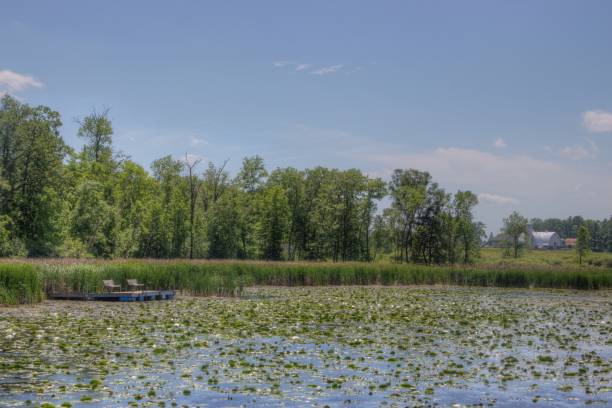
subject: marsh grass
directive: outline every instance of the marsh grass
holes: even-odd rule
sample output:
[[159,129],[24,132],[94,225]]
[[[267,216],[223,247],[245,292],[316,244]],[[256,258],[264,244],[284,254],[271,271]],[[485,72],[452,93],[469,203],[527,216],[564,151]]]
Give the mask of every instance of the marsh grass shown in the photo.
[[216,295],[221,296],[235,296],[241,293],[243,286],[240,277],[233,271],[223,271],[212,268],[203,268],[199,265],[187,263],[157,263],[132,262],[126,263],[52,265],[41,265],[40,267],[46,293],[69,292],[78,292],[93,293],[103,291],[103,279],[112,279],[127,290],[127,279],[135,279],[144,284],[146,289],[155,290],[177,290],[189,295],[204,296]]
[[7,304],[11,305],[15,304],[32,303],[36,303],[41,301],[43,297],[42,284],[42,280],[38,268],[31,265],[23,264],[4,264],[0,266],[0,304]]
[[200,296],[240,296],[245,286],[400,285],[450,285],[521,288],[604,289],[612,287],[612,269],[592,267],[566,267],[523,265],[509,265],[456,267],[385,263],[273,262],[241,261],[155,261],[151,260],[129,261],[114,261],[85,263],[71,262],[39,262],[31,264],[0,264],[0,303],[9,304],[38,302],[43,298],[42,293],[75,292],[101,292],[103,279],[112,279],[126,288],[127,279],[134,278],[145,284],[145,288],[153,290],[177,290],[185,294]]

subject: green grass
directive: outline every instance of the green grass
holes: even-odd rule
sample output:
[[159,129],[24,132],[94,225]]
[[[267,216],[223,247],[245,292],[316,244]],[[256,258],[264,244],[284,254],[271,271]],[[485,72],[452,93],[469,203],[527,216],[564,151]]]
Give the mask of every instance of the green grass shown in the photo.
[[125,288],[127,278],[134,278],[145,284],[146,289],[173,289],[185,294],[200,296],[239,296],[245,286],[315,286],[338,285],[449,285],[526,288],[603,289],[612,288],[612,269],[592,266],[563,266],[547,264],[525,264],[504,263],[455,267],[384,263],[332,263],[232,261],[155,261],[151,260],[131,261],[96,261],[92,262],[48,260],[44,262],[13,264],[0,264],[0,304],[36,303],[42,299],[43,293],[72,292],[101,292],[103,279],[113,279]]
[[0,304],[11,304],[36,303],[41,301],[43,297],[42,279],[38,268],[32,265],[22,264],[0,264]]
[[145,288],[157,290],[178,290],[186,294],[201,296],[217,295],[222,296],[232,296],[237,295],[242,291],[243,283],[236,271],[231,269],[205,268],[198,264],[182,262],[169,263],[149,262],[137,262],[117,263],[110,262],[94,264],[74,264],[70,265],[46,264],[39,266],[46,293],[69,292],[102,292],[104,279],[112,279],[125,289],[127,285],[127,279],[135,279],[144,284]]
[[[480,252],[480,257],[477,264],[490,266],[503,265],[534,266],[552,266],[574,268],[579,266],[577,256],[575,250],[571,249],[561,250],[524,250],[520,258],[511,258],[503,256],[503,250],[498,248],[483,248]],[[612,268],[612,253],[589,253],[583,260],[583,264],[588,265]]]

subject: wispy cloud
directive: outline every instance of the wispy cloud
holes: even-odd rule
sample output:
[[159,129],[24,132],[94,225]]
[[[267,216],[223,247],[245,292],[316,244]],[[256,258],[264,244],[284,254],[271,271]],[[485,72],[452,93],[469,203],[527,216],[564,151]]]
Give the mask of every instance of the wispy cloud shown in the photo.
[[208,143],[204,139],[193,136],[191,138],[190,145],[193,147],[201,146],[203,145],[207,145]]
[[277,61],[273,63],[274,68],[275,67],[284,67],[286,66],[295,64],[295,63],[288,61]]
[[288,61],[277,61],[273,63],[273,66],[278,68],[291,67],[296,71],[301,71],[309,69],[313,65],[309,63],[304,63]]
[[559,151],[559,156],[568,159],[576,161],[596,157],[599,150],[598,146],[590,139],[587,138],[588,147],[581,145],[567,146],[563,148]]
[[489,193],[479,193],[478,196],[479,201],[482,202],[493,204],[506,205],[513,204],[515,205],[521,203],[516,198],[510,197]]
[[281,60],[273,62],[273,66],[277,68],[282,68],[297,72],[307,72],[310,74],[319,76],[337,73],[342,71],[346,74],[352,74],[363,70],[363,66],[347,66],[343,64],[337,64],[317,67],[316,64],[284,60]]
[[[403,143],[386,142],[377,138],[353,133],[340,129],[322,129],[303,125],[292,129],[284,129],[278,133],[274,149],[268,156],[285,165],[313,166],[318,164],[343,168],[358,167],[372,176],[388,178],[395,168],[413,168],[428,171],[437,182],[449,192],[459,189],[480,192],[482,205],[477,207],[476,214],[478,219],[486,223],[489,229],[495,230],[500,226],[502,218],[508,215],[511,206],[528,217],[545,216],[563,217],[571,213],[581,213],[594,218],[608,216],[612,195],[612,173],[608,164],[595,161],[589,166],[559,156],[559,147],[554,147],[546,154],[533,151],[521,154],[506,154],[506,150],[487,151],[457,147],[445,147],[416,151]],[[583,147],[593,153],[594,149],[584,142]],[[572,187],[581,185],[579,192]],[[589,205],[585,207],[586,199]]]
[[591,132],[612,132],[612,113],[599,110],[594,110],[592,111],[588,111],[583,113],[582,117],[585,128]]
[[43,86],[43,83],[29,75],[20,74],[10,70],[0,70],[0,93],[4,93],[17,92],[25,90],[29,88],[39,88]]
[[356,67],[351,69],[346,72],[346,74],[351,74],[356,73],[363,70],[364,68],[362,66],[358,66]]
[[295,68],[296,71],[302,71],[307,69],[311,67],[313,65],[309,64],[297,64]]
[[567,146],[563,148],[558,152],[561,157],[576,161],[591,157],[591,152],[582,146],[578,145],[573,146]]
[[505,148],[507,147],[507,143],[506,142],[503,138],[499,137],[501,138],[497,138],[494,143],[493,146],[497,148]]
[[341,70],[344,66],[343,64],[336,64],[338,65],[333,65],[325,67],[320,68],[310,72],[312,73],[310,74],[319,75],[323,75],[332,74],[337,72]]

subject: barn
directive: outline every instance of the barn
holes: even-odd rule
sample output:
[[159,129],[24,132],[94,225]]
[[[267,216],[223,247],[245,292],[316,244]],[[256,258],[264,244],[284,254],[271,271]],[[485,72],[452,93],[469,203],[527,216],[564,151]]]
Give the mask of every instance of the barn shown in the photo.
[[530,231],[530,244],[533,249],[558,249],[564,247],[564,243],[560,236],[556,232],[546,231]]
[[566,238],[564,243],[567,248],[574,248],[576,247],[577,239],[575,238]]

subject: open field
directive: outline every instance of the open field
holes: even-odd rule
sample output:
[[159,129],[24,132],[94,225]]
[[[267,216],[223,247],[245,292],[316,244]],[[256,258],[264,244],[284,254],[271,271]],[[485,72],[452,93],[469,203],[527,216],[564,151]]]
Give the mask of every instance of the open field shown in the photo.
[[612,288],[612,269],[592,266],[554,266],[542,264],[497,264],[448,267],[386,263],[332,263],[232,261],[167,261],[151,260],[85,261],[64,259],[14,263],[0,263],[0,304],[36,303],[42,299],[45,293],[70,292],[102,292],[102,279],[112,279],[125,287],[127,278],[135,278],[145,284],[145,288],[155,290],[178,290],[184,294],[205,296],[209,295],[236,296],[241,294],[246,286],[314,286],[337,285],[453,285],[491,287],[593,289]]
[[[503,256],[503,250],[496,248],[483,248],[480,252],[480,256],[478,263],[484,265],[497,265],[501,264],[512,265],[553,266],[575,267],[579,265],[575,250],[571,249],[557,250],[524,250],[521,257],[516,259]],[[612,253],[605,252],[599,253],[591,253],[582,260],[584,265],[602,266],[612,268]]]
[[610,291],[533,290],[418,286],[405,287],[248,288],[242,298],[184,298],[176,301],[135,304],[47,301],[39,305],[0,309],[0,406],[82,406],[156,406],[184,405],[263,406],[346,406],[482,404],[488,406],[561,406],[606,405],[612,398],[612,324],[612,299]]

